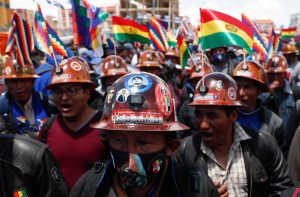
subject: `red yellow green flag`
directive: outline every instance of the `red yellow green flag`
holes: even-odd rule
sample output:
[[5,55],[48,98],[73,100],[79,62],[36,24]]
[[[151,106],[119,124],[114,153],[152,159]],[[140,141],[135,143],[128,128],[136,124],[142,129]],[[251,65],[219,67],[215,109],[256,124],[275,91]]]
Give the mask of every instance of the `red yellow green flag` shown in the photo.
[[200,9],[201,21],[201,41],[202,49],[216,48],[217,47],[231,45],[237,45],[243,47],[247,51],[250,56],[252,55],[253,39],[253,31],[246,25],[239,20],[226,14],[216,11],[209,9]]
[[132,41],[132,42],[136,41],[144,43],[149,43],[149,38],[148,27],[140,24],[136,22],[133,20],[131,20],[116,16],[112,16],[113,33],[115,41]]
[[180,56],[180,63],[183,70],[185,69],[186,64],[189,57],[189,50],[187,45],[184,40],[182,36],[182,34],[179,34],[177,39],[177,43],[179,48]]
[[294,28],[290,28],[282,29],[281,32],[281,37],[284,41],[284,39],[288,39],[293,38],[296,31],[297,27],[292,27]]

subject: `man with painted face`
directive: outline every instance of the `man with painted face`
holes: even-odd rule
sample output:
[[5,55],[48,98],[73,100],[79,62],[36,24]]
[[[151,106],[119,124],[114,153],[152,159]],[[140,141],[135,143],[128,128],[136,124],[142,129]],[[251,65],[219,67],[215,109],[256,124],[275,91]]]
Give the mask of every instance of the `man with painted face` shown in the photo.
[[[116,94],[120,94],[125,89],[130,93],[125,102],[120,102],[116,99],[106,98],[114,103],[113,108],[110,114],[104,114],[101,121],[91,126],[99,128],[105,131],[105,136],[102,136],[110,150],[111,159],[104,162],[96,163],[93,168],[81,177],[72,190],[70,195],[71,197],[84,196],[132,196],[136,197],[153,196],[218,196],[218,192],[209,178],[203,174],[201,169],[191,164],[182,163],[181,160],[175,160],[172,156],[173,151],[177,148],[180,142],[175,137],[175,132],[184,131],[189,128],[175,120],[175,116],[174,105],[170,91],[166,83],[161,79],[155,75],[144,72],[125,75],[113,84],[110,89],[110,93],[113,89]],[[131,86],[130,83],[135,78],[142,78],[146,86]]]

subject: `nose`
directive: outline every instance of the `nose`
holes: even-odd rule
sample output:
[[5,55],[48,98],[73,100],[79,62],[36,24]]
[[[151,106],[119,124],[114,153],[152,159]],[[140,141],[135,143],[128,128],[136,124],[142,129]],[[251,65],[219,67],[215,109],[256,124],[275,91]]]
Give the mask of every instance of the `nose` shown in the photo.
[[207,119],[207,118],[204,117],[200,122],[200,129],[203,130],[204,130],[209,128],[209,123]]
[[241,87],[239,87],[239,93],[241,97],[245,96],[245,92],[243,88]]

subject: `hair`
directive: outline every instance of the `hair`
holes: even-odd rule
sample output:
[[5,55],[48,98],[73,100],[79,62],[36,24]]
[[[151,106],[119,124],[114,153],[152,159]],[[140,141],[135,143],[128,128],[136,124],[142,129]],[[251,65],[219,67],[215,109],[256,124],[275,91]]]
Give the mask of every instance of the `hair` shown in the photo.
[[237,107],[231,106],[223,106],[223,108],[225,111],[228,118],[232,113],[232,112],[237,110]]

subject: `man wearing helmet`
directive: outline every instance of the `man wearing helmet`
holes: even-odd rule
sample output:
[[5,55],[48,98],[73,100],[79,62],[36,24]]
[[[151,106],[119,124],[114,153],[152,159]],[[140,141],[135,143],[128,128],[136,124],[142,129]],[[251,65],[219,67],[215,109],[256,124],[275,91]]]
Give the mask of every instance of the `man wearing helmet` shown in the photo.
[[59,164],[70,190],[79,177],[92,166],[95,161],[101,161],[108,158],[108,154],[100,138],[101,130],[89,127],[90,124],[97,122],[100,116],[97,110],[95,110],[88,105],[88,100],[91,94],[91,91],[99,85],[91,81],[87,66],[84,61],[77,57],[73,57],[64,60],[61,62],[52,74],[51,83],[46,87],[53,92],[54,101],[60,113],[59,115],[51,117],[43,126],[40,132],[39,139],[48,144]]
[[298,86],[294,83],[289,83],[286,77],[287,69],[287,62],[284,56],[277,54],[275,54],[272,58],[268,60],[266,70],[268,80],[269,92],[261,94],[260,96],[262,100],[263,105],[275,112],[279,117],[283,119],[285,135],[287,139],[287,144],[288,146],[295,131],[298,126],[299,122],[297,118],[296,100],[298,100],[298,96],[297,90],[299,90]]
[[283,190],[292,186],[288,168],[284,158],[274,138],[264,132],[259,132],[251,128],[241,127],[237,121],[238,115],[237,108],[243,106],[238,93],[238,88],[236,83],[229,75],[219,72],[215,72],[207,75],[200,80],[196,88],[193,100],[189,105],[195,107],[195,124],[198,125],[198,133],[195,134],[183,140],[179,149],[175,152],[174,156],[184,162],[192,162],[204,169],[214,182],[221,196],[237,196],[241,197],[246,196],[252,197],[261,196],[279,196]]
[[261,104],[261,100],[257,97],[263,92],[267,92],[268,90],[265,72],[260,64],[256,62],[252,61],[244,61],[239,63],[233,72],[232,76],[235,80],[237,82],[239,94],[240,94],[241,100],[246,106],[238,109],[238,118],[237,120],[241,126],[245,126],[250,127],[257,130],[261,132],[267,132],[275,138],[285,157],[287,157],[288,149],[283,131],[284,128],[282,119],[273,112]]
[[[89,171],[79,179],[70,194],[71,197],[80,196],[133,196],[137,197],[152,196],[219,196],[210,179],[202,173],[202,170],[192,164],[186,165],[178,160],[174,160],[171,156],[173,152],[178,146],[180,142],[175,138],[174,131],[183,131],[189,128],[175,120],[174,105],[169,88],[163,80],[156,76],[145,72],[140,73],[129,74],[122,77],[112,85],[111,89],[117,93],[122,92],[124,89],[130,92],[126,102],[120,102],[114,98],[113,103],[113,108],[110,114],[105,114],[100,121],[92,126],[105,130],[105,136],[102,136],[106,141],[110,151],[112,159],[102,163],[98,163]],[[132,87],[128,83],[136,78],[140,78],[147,82],[147,87]],[[166,104],[170,104],[170,108],[166,109]],[[169,99],[165,99],[166,95]]]
[[8,91],[0,97],[0,107],[1,111],[0,118],[0,132],[5,133],[15,133],[28,135],[36,138],[38,134],[38,131],[43,123],[46,121],[49,116],[55,112],[54,107],[49,104],[47,95],[37,92],[33,90],[35,79],[40,77],[34,73],[34,66],[27,64],[23,65],[19,65],[13,58],[8,58],[4,64],[3,69],[2,76],[0,77],[4,78],[6,86]]
[[292,80],[297,83],[297,84],[300,88],[300,63],[297,59],[296,53],[298,52],[296,49],[295,43],[293,42],[288,42],[290,43],[285,43],[282,48],[282,53],[286,59],[289,67],[291,76],[290,76]]

